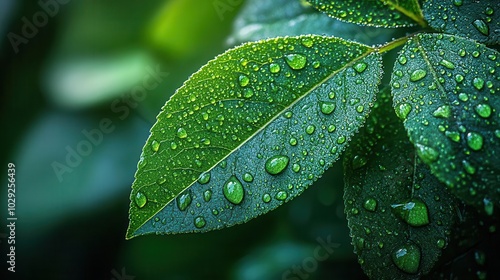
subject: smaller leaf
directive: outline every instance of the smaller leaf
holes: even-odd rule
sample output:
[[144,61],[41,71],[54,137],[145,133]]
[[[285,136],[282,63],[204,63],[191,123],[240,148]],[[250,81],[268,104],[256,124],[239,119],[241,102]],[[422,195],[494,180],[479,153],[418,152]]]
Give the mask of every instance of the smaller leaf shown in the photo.
[[426,0],[423,5],[423,10],[425,18],[431,27],[437,30],[447,33],[461,36],[476,40],[483,43],[490,44],[496,44],[500,43],[500,2],[496,0],[483,0],[479,1],[475,0],[455,0],[451,1],[433,0]]
[[431,167],[432,173],[449,187],[452,192],[467,203],[490,215],[494,213],[494,206],[500,206],[500,98],[499,53],[474,41],[453,36],[440,34],[422,34],[415,37],[405,45],[395,65],[392,77],[392,92],[394,96],[394,106],[399,117],[403,119],[406,128],[420,158]]
[[347,150],[344,162],[346,183],[344,198],[347,216],[355,252],[366,274],[373,279],[416,279],[430,272],[435,265],[448,241],[449,233],[456,222],[456,208],[458,200],[448,193],[445,186],[432,175],[429,169],[417,156],[412,144],[408,139],[403,126],[396,117],[390,105],[390,95],[385,91],[378,97],[371,116],[367,121],[366,126],[353,140]]
[[417,0],[402,0],[398,1],[392,0],[380,0],[376,1],[370,0],[360,0],[356,1],[348,0],[307,0],[316,8],[321,11],[326,13],[330,16],[344,21],[371,26],[386,27],[404,27],[418,25],[426,26],[420,7]]

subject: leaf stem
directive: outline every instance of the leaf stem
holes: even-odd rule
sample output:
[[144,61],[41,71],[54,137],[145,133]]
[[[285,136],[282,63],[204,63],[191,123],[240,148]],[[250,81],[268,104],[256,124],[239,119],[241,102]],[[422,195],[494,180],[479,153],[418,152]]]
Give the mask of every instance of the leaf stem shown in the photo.
[[400,46],[405,44],[413,35],[409,35],[411,36],[407,36],[400,38],[397,39],[385,44],[378,48],[377,49],[380,54],[382,54],[389,51],[394,49]]

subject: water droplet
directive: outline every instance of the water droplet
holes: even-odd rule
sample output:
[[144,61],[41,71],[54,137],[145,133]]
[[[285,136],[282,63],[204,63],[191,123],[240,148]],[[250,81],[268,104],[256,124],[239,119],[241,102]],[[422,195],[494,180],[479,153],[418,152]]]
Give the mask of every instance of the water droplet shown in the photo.
[[487,24],[482,20],[481,19],[477,19],[472,23],[475,28],[481,33],[486,36],[490,35],[489,34],[489,28]]
[[398,58],[398,62],[402,65],[405,65],[407,62],[407,58],[403,55],[402,55]]
[[289,145],[296,146],[298,142],[297,139],[292,137],[289,142],[291,144]]
[[445,134],[445,135],[453,141],[455,142],[459,142],[460,140],[460,134],[457,132],[450,131],[446,131]]
[[460,83],[464,80],[464,76],[460,74],[457,74],[455,77],[456,82]]
[[358,155],[356,155],[352,160],[352,168],[355,169],[353,170],[358,169],[366,165],[368,161],[366,157]]
[[446,241],[443,239],[438,239],[436,243],[436,245],[439,247],[437,248],[443,249],[446,245]]
[[158,151],[160,147],[160,143],[155,140],[154,139],[151,143],[151,148],[153,152],[157,152]]
[[336,130],[336,126],[334,125],[329,125],[328,128],[328,132],[331,133],[335,131]]
[[327,115],[332,114],[336,107],[335,103],[331,102],[321,102],[320,106],[321,110],[322,113]]
[[413,71],[410,76],[410,81],[415,82],[420,80],[424,78],[427,74],[428,73],[424,70],[422,69],[418,69],[414,71]]
[[187,131],[183,128],[179,128],[177,132],[177,136],[182,139],[187,137]]
[[410,274],[414,274],[418,272],[418,269],[420,265],[421,253],[420,248],[414,244],[410,242],[396,249],[392,254],[392,259],[396,266],[401,270],[405,272]]
[[481,90],[484,86],[484,80],[480,78],[476,77],[478,78],[474,78],[473,83],[474,87],[479,90]]
[[476,168],[469,162],[465,160],[464,161],[463,159],[462,164],[464,168],[467,173],[472,175],[475,174],[476,170]]
[[492,110],[492,108],[487,104],[478,104],[477,106],[476,104],[475,110],[478,115],[483,118],[487,118],[491,116]]
[[363,207],[367,210],[372,212],[376,211],[377,205],[377,201],[371,197],[364,202]]
[[227,200],[234,204],[239,204],[243,201],[244,195],[244,191],[243,186],[239,180],[233,175],[226,181],[226,182],[223,187],[223,193]]
[[306,129],[306,133],[310,135],[314,133],[315,129],[315,126],[313,125],[309,125]]
[[247,99],[248,99],[254,96],[254,91],[250,88],[246,88],[243,92],[243,97]]
[[158,186],[159,185],[161,185],[165,184],[166,180],[167,179],[163,176],[160,176],[157,181]]
[[192,200],[191,194],[190,190],[180,194],[176,199],[177,205],[179,209],[179,210],[183,211],[191,204]]
[[483,138],[480,134],[473,132],[469,132],[467,135],[467,143],[470,148],[475,151],[477,151],[481,149],[483,145]]
[[201,184],[206,184],[210,181],[211,177],[211,173],[209,172],[204,172],[206,173],[202,173],[199,178],[198,181]]
[[292,165],[292,171],[295,171],[293,172],[298,173],[300,171],[301,167],[299,164],[295,163]]
[[269,66],[270,72],[273,73],[279,73],[281,69],[280,65],[275,63],[271,63]]
[[334,99],[335,97],[336,96],[334,91],[330,91],[328,97],[329,95],[329,99]]
[[347,139],[346,138],[346,137],[342,135],[343,136],[339,136],[337,139],[337,144],[341,144],[345,143]]
[[313,46],[313,40],[310,38],[307,37],[303,39],[302,42],[303,45],[309,48]]
[[495,12],[494,11],[491,7],[487,7],[485,10],[485,14],[487,15],[491,15]]
[[439,107],[433,112],[433,116],[435,117],[442,118],[449,118],[451,115],[451,107],[448,105],[444,105]]
[[359,73],[361,73],[366,70],[366,69],[368,65],[366,63],[362,62],[355,64],[353,68]]
[[251,80],[247,77],[249,76],[244,75],[240,75],[238,79],[239,81],[240,86],[244,87],[248,85],[250,81]]
[[391,205],[393,211],[397,216],[410,225],[416,227],[423,226],[429,224],[429,218],[428,209],[425,203],[419,199],[414,198],[404,203]]
[[279,174],[285,170],[289,163],[289,159],[287,156],[281,155],[275,155],[267,160],[265,164],[265,169],[268,173],[272,175],[276,175]]
[[243,176],[243,180],[246,182],[253,182],[254,179],[252,174],[251,174],[247,172],[247,174],[246,172]]
[[462,6],[463,4],[463,0],[453,0],[453,4],[456,6]]
[[140,168],[144,168],[147,164],[147,163],[143,156],[141,156],[139,161],[137,165],[138,169]]
[[420,144],[416,144],[416,150],[418,155],[422,160],[424,163],[429,164],[436,161],[437,160],[439,156],[439,152],[433,148],[430,147],[425,145]]
[[212,191],[210,190],[206,190],[203,195],[205,202],[209,202],[211,199],[212,195]]
[[204,218],[200,216],[199,216],[194,219],[194,224],[196,228],[203,228],[206,224],[206,222]]
[[483,200],[485,213],[490,216],[492,216],[494,211],[494,206],[493,202],[489,199],[488,198],[484,198]]
[[447,60],[443,59],[442,59],[440,63],[443,66],[447,68],[452,70],[455,69],[455,65],[451,62]]
[[266,193],[266,194],[263,195],[262,199],[265,203],[269,203],[271,201],[271,197],[270,195]]
[[135,201],[136,205],[140,208],[143,208],[147,202],[147,197],[141,192],[137,192],[136,196],[135,197]]
[[399,118],[403,120],[406,120],[407,116],[408,116],[412,109],[412,107],[410,104],[406,103],[403,103],[396,107],[396,113]]
[[289,196],[288,195],[285,191],[280,191],[277,193],[275,198],[278,200],[282,201],[287,200],[285,199]]
[[298,54],[290,54],[285,56],[285,60],[286,62],[290,67],[291,68],[295,70],[299,70],[304,68],[306,64],[307,60],[307,59],[304,55]]
[[211,143],[210,139],[203,138],[202,140],[201,138],[201,143],[208,146],[208,145],[212,144]]

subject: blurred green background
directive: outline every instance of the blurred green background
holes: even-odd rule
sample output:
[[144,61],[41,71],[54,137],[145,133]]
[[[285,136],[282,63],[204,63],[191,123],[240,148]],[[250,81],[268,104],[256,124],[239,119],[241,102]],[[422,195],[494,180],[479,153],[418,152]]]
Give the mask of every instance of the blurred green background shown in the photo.
[[[245,1],[155,0],[144,1],[118,0],[46,0],[42,6],[36,1],[1,0],[0,5],[0,32],[3,38],[0,50],[2,64],[1,87],[2,158],[3,174],[1,200],[2,225],[0,229],[1,260],[7,252],[6,185],[7,163],[12,162],[16,165],[16,274],[7,273],[7,263],[2,261],[1,279],[284,279],[356,279],[364,277],[353,253],[343,210],[341,164],[337,163],[326,175],[300,197],[272,212],[246,224],[210,233],[164,236],[147,236],[125,241],[130,187],[142,147],[161,107],[187,78],[209,60],[241,41],[238,24],[233,24],[246,5]],[[306,275],[286,274],[288,270],[308,264],[319,244],[318,238],[340,244],[326,260],[305,269]],[[104,131],[101,127],[103,121],[108,123],[113,131]],[[73,151],[80,151],[80,156],[75,156]]]

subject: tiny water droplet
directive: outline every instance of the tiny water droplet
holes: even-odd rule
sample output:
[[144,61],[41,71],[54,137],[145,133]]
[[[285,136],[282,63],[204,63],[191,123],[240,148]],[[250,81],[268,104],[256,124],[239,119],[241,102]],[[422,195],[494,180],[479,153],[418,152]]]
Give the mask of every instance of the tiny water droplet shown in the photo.
[[413,71],[410,76],[410,81],[415,82],[420,80],[424,78],[427,74],[428,73],[424,70],[422,69],[418,69],[414,71]]
[[282,201],[287,200],[285,199],[289,196],[288,195],[285,191],[280,191],[277,193],[275,198],[278,200]]
[[444,105],[439,107],[433,112],[433,116],[435,117],[442,118],[449,118],[451,115],[451,107],[448,105]]
[[481,33],[486,36],[490,35],[489,34],[489,28],[487,24],[482,20],[481,19],[477,19],[472,23],[475,28]]
[[151,148],[153,152],[157,152],[158,151],[160,147],[160,143],[158,141],[154,140],[151,143]]
[[248,85],[250,81],[251,80],[247,77],[249,76],[244,75],[240,75],[238,79],[239,81],[240,86],[244,87]]
[[139,161],[138,164],[138,169],[140,168],[144,168],[147,164],[147,163],[143,156],[141,156]]
[[285,170],[289,163],[289,159],[287,156],[281,155],[275,155],[267,160],[265,164],[265,171],[272,175],[276,175],[279,174]]
[[403,103],[398,106],[397,107],[396,113],[399,118],[403,120],[406,120],[407,116],[408,116],[412,109],[412,107],[410,104],[406,103]]
[[377,205],[377,201],[371,197],[364,202],[363,207],[367,210],[372,212],[376,211]]
[[306,64],[307,60],[307,59],[304,55],[298,54],[290,54],[285,56],[285,60],[286,62],[290,67],[291,68],[295,70],[300,70],[304,68]]
[[320,106],[321,110],[322,113],[327,115],[332,114],[336,107],[335,103],[331,102],[321,102]]
[[483,144],[483,136],[475,132],[469,132],[467,135],[467,143],[470,148],[475,151],[479,151],[482,148]]
[[427,205],[421,200],[416,198],[412,198],[412,199],[406,202],[399,204],[395,204],[391,205],[393,211],[397,216],[410,225],[416,227],[423,226],[429,224],[429,217]]
[[243,186],[240,181],[235,177],[237,176],[232,175],[225,183],[223,187],[223,193],[227,200],[234,204],[239,204],[243,201],[244,195],[244,191]]
[[337,144],[341,144],[345,143],[347,139],[346,138],[345,136],[339,136],[337,139]]
[[247,174],[246,172],[243,176],[243,180],[246,182],[253,182],[254,179],[252,174],[251,174],[247,172]]
[[141,192],[137,192],[137,193],[135,197],[135,201],[136,205],[140,208],[142,208],[146,205],[147,201],[147,197]]
[[331,133],[335,131],[336,130],[336,126],[332,124],[333,125],[329,125],[328,128],[328,132]]
[[211,178],[211,174],[210,172],[206,172],[201,174],[198,180],[199,183],[203,185],[203,184],[207,184],[210,180]]
[[459,83],[460,83],[464,80],[464,76],[460,74],[457,74],[455,77],[455,81]]
[[182,139],[186,138],[187,136],[187,131],[183,128],[179,128],[177,132],[177,136]]
[[362,62],[355,64],[353,68],[359,73],[361,73],[365,71],[368,65],[366,63]]
[[352,160],[352,168],[355,170],[360,168],[366,165],[368,161],[368,159],[366,157],[358,155],[356,155]]
[[203,228],[206,224],[206,222],[204,218],[200,216],[199,216],[194,219],[194,224],[196,228]]
[[187,207],[191,204],[192,200],[191,194],[190,190],[180,194],[176,199],[177,205],[179,209],[179,210],[183,211],[187,209]]
[[421,256],[421,252],[419,247],[415,244],[410,242],[396,249],[392,254],[392,259],[394,263],[398,268],[404,272],[411,274],[417,273],[420,265]]

